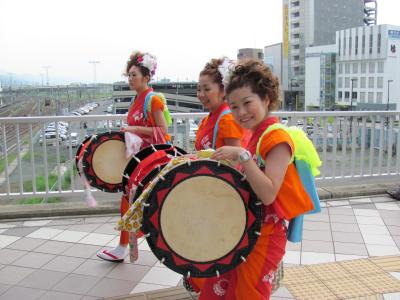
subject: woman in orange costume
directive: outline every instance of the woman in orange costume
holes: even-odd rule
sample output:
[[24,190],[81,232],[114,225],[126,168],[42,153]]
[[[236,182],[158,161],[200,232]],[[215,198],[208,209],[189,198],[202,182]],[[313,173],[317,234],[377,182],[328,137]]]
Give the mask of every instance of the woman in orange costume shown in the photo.
[[202,120],[196,135],[195,149],[198,151],[211,148],[215,149],[225,145],[240,146],[243,134],[243,130],[236,122],[233,117],[225,100],[224,86],[222,80],[221,67],[228,62],[227,58],[221,59],[213,59],[209,62],[208,62],[200,73],[197,91],[197,96],[205,110],[209,111],[209,115]]
[[[278,108],[280,103],[279,82],[267,66],[257,61],[249,60],[232,67],[226,89],[227,98],[234,117],[241,127],[251,130],[252,134],[247,149],[239,147],[225,146],[217,149],[212,157],[217,160],[226,159],[239,162],[252,188],[264,205],[265,217],[261,229],[261,234],[249,256],[236,268],[218,277],[205,279],[196,287],[200,289],[200,299],[243,299],[262,300],[269,299],[272,291],[272,284],[278,273],[278,268],[285,254],[286,238],[286,221],[313,208],[312,202],[303,187],[294,165],[291,159],[294,152],[294,144],[287,132],[280,129],[274,130],[262,136],[267,128],[278,121],[276,117],[270,116],[270,111]],[[256,149],[258,143],[260,145],[259,158],[257,161]]]
[[[238,147],[245,146],[246,141],[246,137],[249,137],[248,131],[241,128],[234,118],[225,99],[225,92],[222,72],[223,74],[230,63],[229,59],[225,57],[220,59],[213,59],[207,63],[200,73],[197,92],[197,96],[204,108],[210,112],[202,121],[197,132],[195,146],[195,150],[215,149],[225,145]],[[192,278],[188,280],[184,279],[184,282],[188,289],[199,290],[200,286],[204,283],[205,279],[196,278]]]
[[[136,51],[131,54],[126,66],[126,74],[128,78],[130,89],[136,91],[136,95],[133,102],[130,107],[127,118],[128,126],[121,128],[121,132],[130,132],[135,134],[140,137],[143,141],[141,148],[142,149],[153,143],[163,143],[170,140],[170,136],[167,133],[167,123],[163,112],[165,108],[162,100],[156,95],[152,95],[150,102],[151,110],[147,115],[147,120],[144,114],[144,105],[146,96],[154,90],[147,85],[155,73],[157,64],[154,56],[148,53],[144,53]],[[119,244],[115,249],[101,251],[96,255],[105,260],[116,262],[122,262],[129,252],[128,248],[129,238],[129,233],[126,231],[121,231]],[[127,196],[123,195],[121,201],[121,206],[120,211],[122,217],[129,208],[129,201]]]

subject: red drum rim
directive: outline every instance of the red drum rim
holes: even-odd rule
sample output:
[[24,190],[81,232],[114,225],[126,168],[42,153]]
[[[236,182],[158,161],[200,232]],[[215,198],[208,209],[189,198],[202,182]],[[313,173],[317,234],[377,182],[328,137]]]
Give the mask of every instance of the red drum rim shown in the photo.
[[80,159],[81,159],[83,155],[83,151],[81,150],[84,150],[83,147],[86,147],[85,143],[89,142],[92,136],[91,135],[87,137],[86,137],[79,145],[76,152],[75,161],[76,170],[77,170],[79,175],[81,175],[78,167],[78,163]]
[[[112,182],[106,182],[96,175],[96,171],[93,165],[93,159],[95,156],[96,149],[97,149],[105,143],[109,141],[116,143],[117,141],[125,143],[124,133],[115,131],[111,131],[113,132],[108,132],[99,134],[95,137],[93,137],[82,157],[82,162],[85,174],[91,186],[96,188],[104,192],[108,192],[112,193],[121,192],[123,189],[122,185],[123,169],[121,171],[121,177],[120,181],[116,183]],[[121,154],[125,157],[125,153]]]
[[[161,261],[169,268],[185,276],[202,277],[212,277],[226,272],[234,268],[244,260],[249,254],[253,248],[258,238],[263,218],[263,205],[257,198],[247,181],[243,179],[243,175],[236,170],[228,166],[212,160],[194,160],[189,164],[185,163],[175,167],[163,175],[163,180],[158,180],[152,190],[151,190],[144,206],[142,230],[145,234],[149,246],[157,258]],[[174,187],[195,176],[213,176],[223,181],[236,190],[245,205],[246,213],[245,231],[240,240],[233,249],[221,257],[207,262],[201,261],[197,261],[183,257],[173,250],[164,236],[162,228],[160,227],[162,211],[165,200],[174,188]]]
[[[156,152],[162,150],[171,155],[175,155],[179,156],[187,154],[186,151],[181,148],[174,145],[168,144],[154,144],[143,149],[134,155],[128,163],[124,171],[124,175],[122,179],[122,185],[126,194],[129,194],[129,188],[130,190],[129,181],[130,177],[133,173],[139,164],[139,162],[145,159]],[[140,190],[140,193],[136,192],[134,199],[138,197],[146,184],[151,181],[160,170],[161,166],[158,168],[154,169],[142,178],[141,183],[143,184],[138,186],[138,190]]]

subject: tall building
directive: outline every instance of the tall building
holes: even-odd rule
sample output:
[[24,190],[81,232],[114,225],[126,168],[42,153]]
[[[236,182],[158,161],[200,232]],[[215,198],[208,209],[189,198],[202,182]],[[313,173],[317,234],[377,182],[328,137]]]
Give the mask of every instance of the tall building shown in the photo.
[[269,66],[272,71],[278,78],[281,83],[282,79],[282,43],[276,43],[278,44],[269,45],[264,47],[264,63],[268,66]]
[[263,49],[251,48],[243,48],[238,50],[237,59],[246,59],[246,58],[250,59],[254,59],[263,61],[264,56]]
[[[336,53],[336,44],[331,45],[308,47],[306,48],[305,71],[305,102],[306,110],[333,110],[335,107],[335,99]],[[296,103],[293,103],[293,99],[290,99],[291,107],[296,107]]]
[[[264,47],[264,63],[268,66],[269,66],[272,71],[274,75],[278,77],[281,86],[280,90],[281,94],[281,98],[283,99],[283,89],[282,87],[283,73],[282,74],[283,69],[282,62],[283,64],[282,53],[282,43],[275,43],[277,44],[269,45]],[[282,110],[288,110],[287,106],[285,105],[286,103],[282,101]]]
[[287,64],[288,68],[287,75],[287,80],[283,80],[284,86],[288,92],[286,96],[290,98],[295,97],[298,110],[305,110],[305,51],[306,47],[333,44],[335,43],[335,32],[342,29],[360,26],[364,25],[364,2],[360,0],[283,0],[283,65]]
[[338,31],[336,35],[337,66],[336,71],[336,101],[339,105],[346,106],[351,110],[400,110],[400,26],[386,25],[378,25],[374,26],[366,26],[347,29]]
[[364,0],[364,23],[366,26],[377,25],[377,0]]

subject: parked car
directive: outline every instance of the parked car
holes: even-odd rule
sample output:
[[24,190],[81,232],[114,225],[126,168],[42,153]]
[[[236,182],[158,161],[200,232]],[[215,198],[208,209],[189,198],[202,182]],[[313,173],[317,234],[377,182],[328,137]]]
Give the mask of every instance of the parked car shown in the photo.
[[71,144],[72,147],[77,147],[79,144],[79,134],[76,132],[71,132],[70,136]]
[[[46,145],[54,145],[58,142],[60,145],[62,141],[62,139],[60,135],[59,134],[58,140],[55,132],[50,132],[52,133],[45,133],[45,139]],[[39,144],[42,145],[43,145],[43,135],[40,135],[39,140]]]

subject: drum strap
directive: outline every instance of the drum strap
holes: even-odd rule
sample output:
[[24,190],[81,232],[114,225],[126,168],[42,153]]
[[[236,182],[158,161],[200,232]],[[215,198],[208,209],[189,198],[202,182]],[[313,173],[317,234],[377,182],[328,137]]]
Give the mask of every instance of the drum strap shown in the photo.
[[231,111],[229,108],[228,108],[221,112],[221,113],[218,117],[214,128],[213,135],[212,145],[212,149],[215,149],[216,144],[216,140],[219,126],[219,122],[221,118],[225,115],[232,112]]

